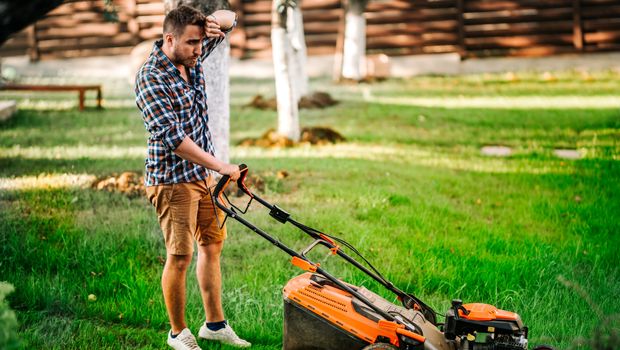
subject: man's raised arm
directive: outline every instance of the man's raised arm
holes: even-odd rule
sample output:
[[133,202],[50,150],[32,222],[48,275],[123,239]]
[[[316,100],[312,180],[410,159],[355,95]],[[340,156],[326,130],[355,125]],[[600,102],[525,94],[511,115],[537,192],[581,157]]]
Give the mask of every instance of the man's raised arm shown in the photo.
[[224,40],[226,34],[232,30],[236,24],[236,13],[228,10],[217,10],[206,17],[205,28],[205,39],[203,42],[203,48],[201,58],[203,60],[212,52],[214,48]]

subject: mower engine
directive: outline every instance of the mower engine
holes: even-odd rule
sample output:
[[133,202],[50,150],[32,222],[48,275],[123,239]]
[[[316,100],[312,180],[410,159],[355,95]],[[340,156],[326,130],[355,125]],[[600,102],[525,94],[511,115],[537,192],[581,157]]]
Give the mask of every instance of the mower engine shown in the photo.
[[447,312],[443,333],[448,340],[456,341],[459,350],[527,350],[527,337],[528,329],[523,324],[518,314],[498,309],[492,305],[475,303],[471,304],[462,304],[462,300],[452,300],[452,307]]

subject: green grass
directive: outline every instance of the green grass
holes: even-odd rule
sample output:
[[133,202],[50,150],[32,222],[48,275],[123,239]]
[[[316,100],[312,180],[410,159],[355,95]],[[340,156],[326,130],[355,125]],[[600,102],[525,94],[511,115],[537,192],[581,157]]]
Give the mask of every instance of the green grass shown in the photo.
[[[603,335],[618,330],[620,287],[620,220],[620,99],[615,107],[596,103],[614,99],[620,86],[617,72],[593,72],[587,81],[578,72],[560,72],[556,81],[546,82],[534,73],[518,75],[518,81],[507,81],[502,74],[455,77],[425,77],[372,84],[333,86],[326,80],[312,81],[313,88],[331,92],[342,103],[326,110],[301,111],[302,125],[332,126],[349,140],[336,146],[273,150],[233,147],[231,156],[268,180],[264,197],[291,212],[296,219],[350,241],[397,285],[415,294],[443,313],[453,298],[490,303],[519,313],[529,327],[531,344],[548,343],[560,348],[591,349],[582,339],[590,339],[601,326]],[[24,347],[58,349],[165,349],[165,335],[168,328],[159,282],[165,251],[154,212],[146,200],[85,188],[5,188],[0,191],[0,280],[14,284],[16,291],[7,297],[20,322],[19,334]],[[73,102],[74,96],[43,95],[45,109],[33,102],[34,97],[17,94],[21,108],[15,117],[0,125],[0,185],[27,176],[50,176],[62,173],[101,176],[124,171],[142,171],[146,136],[138,110],[130,107],[77,111],[61,104]],[[281,349],[282,309],[281,289],[287,280],[299,273],[283,252],[230,219],[229,236],[223,257],[224,307],[233,326],[258,349]],[[233,145],[245,137],[257,137],[276,124],[276,113],[242,107],[257,90],[269,95],[273,90],[271,81],[234,80],[231,137]],[[271,220],[265,211],[253,206],[249,218],[298,250],[310,242],[300,233]],[[336,275],[389,296],[361,274],[320,252],[315,257]],[[188,322],[195,331],[203,318],[196,280],[189,274]],[[511,147],[514,153],[505,159],[480,155],[480,146],[502,145]],[[478,106],[417,104],[416,98],[442,98],[449,103],[478,97]],[[578,149],[584,157],[578,160],[559,159],[552,153],[555,148]],[[131,90],[114,93],[117,105],[131,105]],[[548,98],[555,105],[532,107],[527,99]],[[562,108],[562,102],[576,99],[586,108]],[[277,170],[286,170],[291,175],[283,180],[274,176]],[[201,342],[204,348],[221,348],[216,344]],[[87,295],[95,294],[98,300],[90,302]]]

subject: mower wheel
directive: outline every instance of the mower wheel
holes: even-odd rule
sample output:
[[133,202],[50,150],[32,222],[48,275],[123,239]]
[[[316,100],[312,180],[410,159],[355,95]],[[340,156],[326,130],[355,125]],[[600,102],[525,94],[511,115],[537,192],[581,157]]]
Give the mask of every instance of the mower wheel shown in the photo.
[[551,346],[547,345],[539,345],[533,348],[535,349],[532,350],[554,350],[556,349]]
[[388,343],[373,343],[361,349],[364,350],[395,350],[399,348],[389,343]]

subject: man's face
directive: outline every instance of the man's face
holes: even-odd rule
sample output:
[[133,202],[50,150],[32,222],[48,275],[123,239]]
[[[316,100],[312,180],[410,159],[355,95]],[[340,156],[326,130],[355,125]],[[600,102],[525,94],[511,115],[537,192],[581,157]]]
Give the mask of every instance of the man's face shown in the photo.
[[182,34],[173,38],[172,55],[171,61],[176,64],[181,64],[188,68],[194,67],[197,63],[202,51],[202,40],[204,33],[204,29],[196,25],[188,25]]

